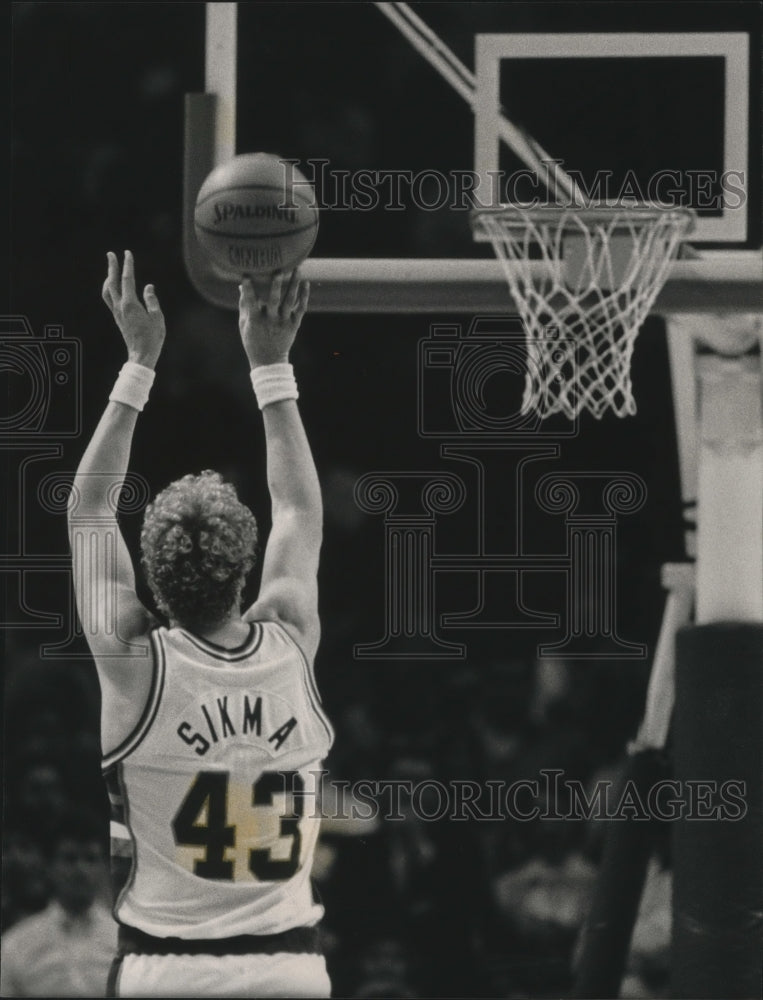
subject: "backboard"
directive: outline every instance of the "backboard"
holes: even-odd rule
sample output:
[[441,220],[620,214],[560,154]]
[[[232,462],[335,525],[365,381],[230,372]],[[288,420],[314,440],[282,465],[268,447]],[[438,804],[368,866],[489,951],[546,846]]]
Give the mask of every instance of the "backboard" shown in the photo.
[[[190,221],[195,193],[211,167],[238,153],[266,150],[293,161],[314,185],[322,222],[314,255],[304,266],[313,286],[312,309],[330,312],[498,311],[506,307],[507,285],[489,247],[473,243],[468,217],[475,200],[549,198],[548,184],[561,170],[593,198],[672,201],[697,212],[692,256],[678,261],[654,308],[665,312],[758,308],[761,296],[760,105],[760,8],[755,4],[573,4],[335,4],[299,5],[245,5],[207,4],[206,93],[186,95],[185,216]],[[211,276],[186,224],[185,255],[191,279],[210,302],[235,308],[235,287]],[[533,174],[527,165],[539,153],[550,173]]]
[[[633,32],[479,34],[476,42],[475,171],[485,181],[486,195],[506,204],[546,197],[559,167],[575,178],[582,194],[598,202],[665,204],[692,208],[697,214],[693,245],[746,245],[757,240],[751,206],[749,57],[750,39],[745,32]],[[538,177],[517,167],[516,158],[500,139],[500,108],[519,121],[553,157]]]

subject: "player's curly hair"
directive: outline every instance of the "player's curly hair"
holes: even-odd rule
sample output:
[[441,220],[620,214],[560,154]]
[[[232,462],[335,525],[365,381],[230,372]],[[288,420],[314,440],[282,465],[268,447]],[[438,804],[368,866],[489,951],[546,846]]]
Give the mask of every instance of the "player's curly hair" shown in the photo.
[[218,473],[207,470],[197,475],[187,475],[172,483],[157,495],[146,511],[141,534],[142,565],[159,610],[178,623],[187,627],[209,627],[222,621],[238,605],[246,577],[254,564],[258,532],[254,515],[238,498],[232,485],[223,481]]

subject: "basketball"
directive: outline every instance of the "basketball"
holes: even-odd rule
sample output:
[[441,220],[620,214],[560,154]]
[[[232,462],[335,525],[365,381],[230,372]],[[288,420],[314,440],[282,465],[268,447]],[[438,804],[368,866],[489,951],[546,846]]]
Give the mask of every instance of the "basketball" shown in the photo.
[[194,222],[197,239],[216,270],[224,277],[239,279],[243,275],[269,275],[276,271],[295,269],[310,253],[316,240],[318,228],[318,212],[312,185],[295,166],[273,154],[259,152],[237,156],[215,168],[205,179],[199,191],[195,205]]

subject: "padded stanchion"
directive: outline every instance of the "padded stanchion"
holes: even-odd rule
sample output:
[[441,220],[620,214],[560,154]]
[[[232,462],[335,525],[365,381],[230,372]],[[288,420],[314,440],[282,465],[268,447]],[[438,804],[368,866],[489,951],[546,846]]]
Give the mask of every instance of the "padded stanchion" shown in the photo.
[[[594,897],[582,934],[581,949],[577,964],[573,997],[590,1000],[610,1000],[619,995],[648,865],[654,847],[656,819],[629,817],[609,821]],[[650,790],[668,776],[667,760],[659,748],[635,751],[628,759],[619,781],[620,788],[633,788],[641,802],[648,802]],[[615,794],[613,800],[618,801],[619,795]]]
[[674,778],[681,783],[685,805],[683,816],[673,824],[672,850],[674,874],[672,963],[673,997],[696,999],[760,998],[763,993],[761,958],[763,951],[763,625],[752,623],[716,623],[684,628],[677,636],[676,694],[673,724]]

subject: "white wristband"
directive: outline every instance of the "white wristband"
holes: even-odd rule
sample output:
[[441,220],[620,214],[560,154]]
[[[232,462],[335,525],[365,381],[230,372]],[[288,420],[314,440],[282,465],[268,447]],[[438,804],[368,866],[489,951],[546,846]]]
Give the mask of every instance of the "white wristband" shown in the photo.
[[120,402],[138,411],[142,411],[148,399],[155,377],[154,370],[133,362],[127,361],[123,366],[109,397],[111,401]]
[[250,377],[260,411],[269,404],[285,400],[298,398],[298,391],[292,365],[287,362],[254,367],[250,373]]

